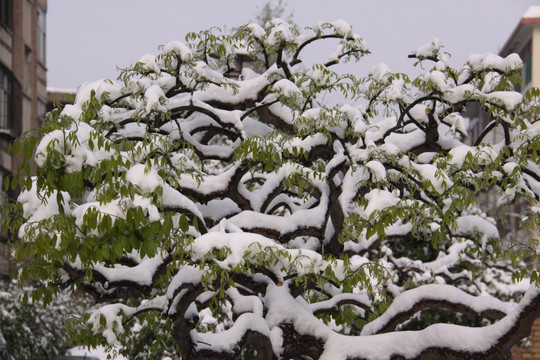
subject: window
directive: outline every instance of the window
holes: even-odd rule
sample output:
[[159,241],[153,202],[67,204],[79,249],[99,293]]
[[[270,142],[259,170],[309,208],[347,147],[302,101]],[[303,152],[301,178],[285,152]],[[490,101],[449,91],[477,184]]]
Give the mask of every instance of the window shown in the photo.
[[524,60],[524,72],[523,76],[524,80],[524,84],[527,85],[532,79],[532,65],[531,54],[529,53],[527,57]]
[[523,85],[525,87],[531,82],[532,78],[532,45],[530,40],[525,47],[523,49],[520,54],[520,56],[523,62],[523,69],[522,73]]
[[14,0],[0,0],[0,25],[9,29],[13,28],[12,27],[12,1]]
[[38,6],[37,25],[37,47],[36,51],[37,55],[37,60],[44,64],[46,59],[46,15],[44,11]]
[[521,59],[523,63],[523,68],[521,72],[521,77],[523,81],[523,84],[518,83],[514,84],[514,90],[518,92],[522,92],[522,90],[526,89],[532,79],[532,44],[530,40],[522,49],[519,54]]
[[11,80],[8,74],[1,69],[0,70],[0,130],[4,129],[10,129],[11,121],[10,122],[11,112],[11,103],[12,85]]
[[25,64],[24,73],[24,91],[30,96],[32,96],[32,70],[31,72],[32,66],[32,51],[30,47],[26,45],[25,46],[25,61],[24,66]]
[[39,99],[38,98],[37,104],[37,108],[38,126],[40,127],[43,125],[45,117],[46,112],[46,104],[42,101]]

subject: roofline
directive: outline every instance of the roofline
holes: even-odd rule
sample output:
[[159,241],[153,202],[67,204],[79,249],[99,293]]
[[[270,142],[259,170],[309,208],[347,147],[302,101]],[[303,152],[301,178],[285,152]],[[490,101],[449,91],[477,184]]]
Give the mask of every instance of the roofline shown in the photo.
[[520,22],[522,24],[540,24],[540,18],[538,17],[536,18],[522,18]]
[[499,55],[502,55],[506,53],[506,51],[510,45],[511,42],[515,37],[521,29],[523,26],[535,24],[540,24],[540,18],[521,18],[518,24],[514,29],[511,34],[506,41],[499,52]]

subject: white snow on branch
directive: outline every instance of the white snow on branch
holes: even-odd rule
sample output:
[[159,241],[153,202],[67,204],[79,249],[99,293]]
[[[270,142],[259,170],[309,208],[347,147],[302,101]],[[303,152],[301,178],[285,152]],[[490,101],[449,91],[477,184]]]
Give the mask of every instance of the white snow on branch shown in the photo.
[[397,297],[394,300],[384,314],[368,324],[362,330],[361,335],[372,335],[377,333],[392,319],[398,314],[407,311],[420,302],[426,300],[444,301],[449,303],[463,305],[478,313],[481,313],[487,310],[496,310],[504,313],[508,313],[515,307],[490,296],[474,297],[450,285],[429,284],[421,286],[417,288],[403,292]]

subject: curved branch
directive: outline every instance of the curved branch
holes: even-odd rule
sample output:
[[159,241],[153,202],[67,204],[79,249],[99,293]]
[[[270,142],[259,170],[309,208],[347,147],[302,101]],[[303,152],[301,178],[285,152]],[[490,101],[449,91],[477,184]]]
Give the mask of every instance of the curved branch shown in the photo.
[[[334,38],[343,39],[344,37],[340,35],[336,34],[329,34],[325,35],[315,36],[303,42],[297,49],[290,64],[292,66],[293,66],[301,62],[302,61],[298,58],[300,54],[304,47],[313,42],[320,39],[327,39]],[[345,39],[349,40],[353,40],[354,39],[348,38]]]
[[291,80],[291,73],[289,67],[287,63],[283,61],[282,56],[283,58],[283,54],[284,46],[281,46],[278,51],[277,54],[277,58],[276,63],[278,67],[283,69],[286,79]]
[[[442,359],[459,360],[466,359],[479,360],[483,359],[494,360],[499,360],[509,353],[513,345],[530,334],[533,322],[540,317],[540,289],[531,287],[517,308],[495,324],[478,328],[469,328],[461,326],[446,324],[433,325],[421,331],[402,332],[399,338],[394,336],[394,348],[383,352],[382,357],[392,359],[404,359],[437,360]],[[375,358],[355,355],[348,358],[354,360],[366,360]],[[349,345],[342,342],[338,345],[342,347]],[[414,343],[416,346],[406,346]]]
[[256,106],[246,111],[240,118],[241,122],[243,120],[252,113],[259,110],[260,109],[271,106],[272,105],[280,102],[279,98],[275,100],[268,103],[264,103]]
[[261,317],[251,313],[245,313],[240,315],[231,327],[223,332],[215,333],[208,332],[204,333],[193,332],[190,334],[195,345],[191,353],[187,355],[186,359],[225,360],[236,360],[247,343],[256,351],[261,360],[270,360],[274,359],[274,354],[270,337],[270,330],[265,320]]
[[409,318],[417,312],[424,309],[432,307],[441,307],[459,312],[473,319],[478,321],[486,317],[499,319],[505,316],[511,309],[510,305],[492,297],[476,297],[468,294],[461,290],[449,285],[424,285],[417,288],[406,291],[395,298],[391,305],[384,314],[364,327],[361,334],[368,335],[390,332],[395,330],[398,325]]
[[186,106],[182,106],[175,108],[173,108],[169,110],[171,114],[171,118],[172,118],[176,117],[174,116],[176,112],[189,111],[193,111],[201,113],[208,116],[214,120],[221,126],[224,128],[233,128],[235,124],[229,123],[224,123],[219,116],[214,113],[211,111],[202,107],[195,105],[188,105]]
[[344,57],[348,55],[354,54],[355,52],[359,52],[359,50],[350,50],[346,52],[341,54],[336,58],[338,59],[331,60],[325,63],[324,66],[326,67],[330,67],[330,66],[339,64],[340,61],[339,60]]
[[314,315],[319,315],[333,312],[337,311],[340,306],[347,305],[354,305],[362,308],[365,312],[364,318],[367,318],[368,311],[372,310],[371,309],[370,301],[365,294],[360,295],[358,294],[350,294],[347,293],[343,294],[336,295],[327,300],[315,303],[310,304],[310,308],[312,309]]
[[492,120],[484,129],[477,138],[474,143],[474,147],[475,146],[481,145],[480,144],[486,135],[498,125],[498,122],[494,120]]

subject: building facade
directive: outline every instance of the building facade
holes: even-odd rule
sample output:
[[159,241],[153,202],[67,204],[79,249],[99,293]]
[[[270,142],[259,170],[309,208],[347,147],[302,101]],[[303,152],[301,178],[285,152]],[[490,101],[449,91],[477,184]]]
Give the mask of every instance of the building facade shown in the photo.
[[526,12],[500,51],[500,56],[506,56],[512,53],[519,54],[524,64],[522,73],[523,83],[516,86],[516,90],[523,93],[532,87],[540,87],[540,6],[533,6]]
[[[519,54],[523,62],[522,76],[522,83],[515,84],[515,90],[524,94],[533,87],[540,88],[540,6],[532,6],[525,13],[499,52],[500,56],[505,57],[513,53]],[[519,241],[529,235],[522,230],[520,212],[526,204],[520,203],[511,206],[508,213],[498,223],[499,230],[511,241]],[[467,106],[464,116],[470,119],[468,131],[471,139],[476,139],[487,125],[493,120],[482,108],[480,104],[476,103]],[[478,199],[482,208],[489,213],[496,215],[497,201],[496,197],[489,194],[485,194]],[[503,129],[499,125],[483,139],[484,143],[496,144],[504,139]]]
[[[522,78],[523,83],[519,84],[515,84],[515,90],[523,94],[532,87],[540,88],[540,6],[531,6],[524,15],[512,33],[499,52],[500,56],[505,57],[513,53],[517,53],[521,58],[523,62]],[[478,106],[467,110],[467,116],[471,118],[470,131],[473,139],[477,136],[491,119]],[[493,132],[492,136],[484,141],[493,143],[502,139],[502,133]]]
[[[28,129],[38,127],[40,117],[45,113],[47,99],[46,78],[46,22],[47,0],[0,0],[0,180],[2,184],[4,178],[17,171],[19,163],[18,159],[11,156],[8,149],[10,143]],[[3,233],[0,242],[0,275],[7,275],[13,270],[13,266],[5,258],[5,237]],[[3,197],[11,195],[3,192],[3,184],[1,188]]]
[[[519,54],[523,62],[522,78],[524,83],[515,85],[515,90],[524,93],[533,87],[540,88],[540,6],[532,6],[524,15],[506,42],[501,49],[499,53],[503,57],[513,53]],[[532,328],[531,334],[526,343],[527,347],[521,348],[515,347],[513,350],[513,360],[530,359],[540,359],[540,318],[534,324]],[[510,222],[518,223],[513,225],[519,227],[520,218],[510,220]]]

